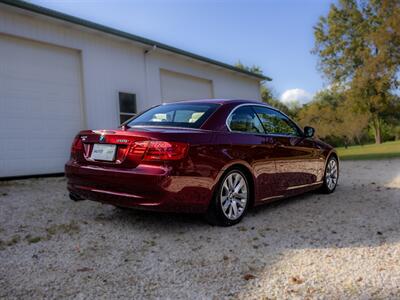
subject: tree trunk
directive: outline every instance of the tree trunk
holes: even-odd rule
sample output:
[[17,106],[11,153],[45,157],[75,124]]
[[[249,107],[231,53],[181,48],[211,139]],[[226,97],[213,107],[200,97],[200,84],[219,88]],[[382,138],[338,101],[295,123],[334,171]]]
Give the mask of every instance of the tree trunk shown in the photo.
[[355,137],[357,144],[362,146],[361,138],[358,136]]
[[379,117],[380,116],[374,116],[373,125],[374,129],[375,141],[376,144],[380,144],[382,143],[381,132],[381,121]]

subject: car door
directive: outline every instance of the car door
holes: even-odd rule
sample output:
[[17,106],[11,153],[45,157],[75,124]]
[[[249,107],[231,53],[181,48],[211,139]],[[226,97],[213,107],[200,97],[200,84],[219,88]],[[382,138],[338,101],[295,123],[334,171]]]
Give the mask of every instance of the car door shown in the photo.
[[275,162],[277,175],[277,184],[281,192],[311,185],[316,182],[318,173],[317,167],[318,153],[314,142],[311,138],[306,138],[296,124],[283,114],[274,109],[262,106],[256,106],[254,109],[262,124],[266,133],[266,138],[268,142],[274,144],[274,150],[272,156]]
[[266,142],[264,129],[259,119],[250,105],[237,107],[230,115],[227,120],[227,126],[230,131],[230,135],[232,147],[232,156],[235,157],[241,156],[240,158],[251,165],[256,180],[255,185],[257,197],[258,200],[266,200],[278,194],[275,182],[276,168],[273,159],[274,145]]

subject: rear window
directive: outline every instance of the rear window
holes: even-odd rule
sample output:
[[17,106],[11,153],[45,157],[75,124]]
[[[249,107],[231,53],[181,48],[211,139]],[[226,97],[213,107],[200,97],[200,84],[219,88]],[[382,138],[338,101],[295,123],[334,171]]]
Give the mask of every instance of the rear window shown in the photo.
[[148,110],[139,115],[126,124],[130,127],[137,126],[166,126],[177,127],[200,128],[206,119],[216,110],[219,105],[212,103],[202,103],[190,104],[180,103],[178,104],[166,104],[155,107]]

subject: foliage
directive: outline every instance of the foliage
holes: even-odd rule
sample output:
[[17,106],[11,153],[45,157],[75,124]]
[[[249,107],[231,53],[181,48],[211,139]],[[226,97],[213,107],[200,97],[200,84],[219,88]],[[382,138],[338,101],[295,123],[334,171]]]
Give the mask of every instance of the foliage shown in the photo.
[[316,135],[321,138],[326,140],[335,145],[345,144],[360,143],[368,125],[368,115],[354,110],[349,102],[346,98],[344,93],[339,92],[332,90],[323,90],[315,95],[313,101],[308,104],[303,106],[299,111],[297,115],[297,119],[300,124],[304,126],[308,125],[316,128]]
[[285,104],[278,100],[274,93],[272,89],[265,85],[261,85],[261,97],[262,101],[278,109],[284,113],[291,117],[293,117],[295,112],[289,109],[289,107],[285,105]]
[[250,67],[243,64],[242,64],[240,60],[235,64],[235,67],[239,68],[246,71],[260,75],[263,75],[263,73],[262,69],[258,66],[254,65]]
[[[260,92],[262,101],[278,109],[286,114],[291,117],[294,117],[296,111],[291,109],[283,103],[278,100],[274,91],[271,87],[264,83],[260,87]],[[241,69],[245,70],[258,74],[263,74],[261,67],[254,65],[250,67],[243,64],[242,64],[240,60],[234,65],[237,67]]]
[[381,143],[381,136],[383,119],[388,113],[388,107],[398,99],[392,92],[399,87],[398,77],[400,65],[400,2],[396,0],[371,0],[367,1],[347,0],[340,0],[338,5],[331,5],[330,11],[326,17],[321,17],[318,23],[314,28],[315,46],[312,52],[318,55],[320,68],[332,84],[341,85],[344,89],[350,104],[360,112],[368,114],[375,135],[376,143]]

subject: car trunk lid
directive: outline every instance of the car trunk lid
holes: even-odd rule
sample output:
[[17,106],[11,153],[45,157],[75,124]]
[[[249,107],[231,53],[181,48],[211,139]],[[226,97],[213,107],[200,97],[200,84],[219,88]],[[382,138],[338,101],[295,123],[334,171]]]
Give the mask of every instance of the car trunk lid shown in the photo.
[[[77,161],[84,165],[96,165],[104,167],[123,168],[134,168],[141,163],[145,154],[154,160],[145,162],[152,164],[159,164],[163,162],[162,157],[168,156],[167,160],[173,160],[183,156],[182,150],[186,152],[189,149],[184,149],[185,144],[188,146],[187,142],[193,134],[198,134],[209,140],[210,136],[208,131],[206,135],[202,129],[180,128],[142,127],[133,128],[124,128],[113,130],[91,130],[81,131],[76,138],[74,142],[72,154]],[[166,150],[175,151],[175,153],[163,152],[157,151],[169,143],[173,144]],[[109,151],[109,155],[104,156],[98,155],[102,151]],[[149,145],[153,145],[157,149],[150,149]],[[79,146],[74,150],[75,145]]]
[[144,135],[136,134],[122,130],[94,130],[92,131],[82,131],[78,136],[82,145],[80,153],[77,153],[76,160],[83,164],[91,164],[105,166],[111,166],[123,168],[129,168],[136,167],[140,162],[145,149],[145,148],[140,149],[140,145],[144,146],[146,145],[139,143],[149,140],[149,137]]

